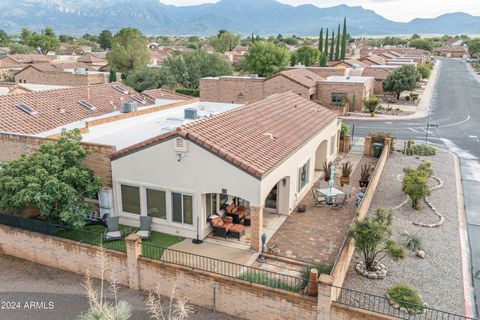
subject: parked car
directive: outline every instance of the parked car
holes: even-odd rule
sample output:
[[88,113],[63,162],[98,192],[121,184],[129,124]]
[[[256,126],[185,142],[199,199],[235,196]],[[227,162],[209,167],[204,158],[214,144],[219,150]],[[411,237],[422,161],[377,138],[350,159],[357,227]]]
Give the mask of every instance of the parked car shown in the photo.
[[475,58],[468,58],[467,57],[466,62],[471,62],[469,63],[473,62],[477,62],[479,60]]

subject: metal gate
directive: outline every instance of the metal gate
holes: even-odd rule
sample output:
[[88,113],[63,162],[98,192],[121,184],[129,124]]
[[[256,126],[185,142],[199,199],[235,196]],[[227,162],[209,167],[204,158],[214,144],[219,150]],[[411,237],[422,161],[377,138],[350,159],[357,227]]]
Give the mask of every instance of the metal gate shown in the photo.
[[352,140],[350,144],[350,152],[352,153],[363,154],[364,152],[365,137],[352,137]]

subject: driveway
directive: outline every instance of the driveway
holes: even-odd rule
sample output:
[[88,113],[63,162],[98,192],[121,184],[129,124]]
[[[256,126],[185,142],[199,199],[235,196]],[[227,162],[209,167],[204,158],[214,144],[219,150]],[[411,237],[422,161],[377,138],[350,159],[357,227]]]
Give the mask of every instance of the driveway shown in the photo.
[[471,252],[473,280],[477,309],[480,309],[480,172],[480,82],[478,77],[464,61],[455,59],[441,59],[442,63],[439,70],[438,82],[434,90],[428,117],[421,119],[401,121],[345,121],[348,125],[355,126],[354,135],[364,135],[372,131],[387,131],[402,139],[414,139],[420,142],[425,141],[427,132],[427,123],[432,123],[439,126],[428,129],[428,142],[456,153],[460,160],[466,213],[467,217],[469,243]]

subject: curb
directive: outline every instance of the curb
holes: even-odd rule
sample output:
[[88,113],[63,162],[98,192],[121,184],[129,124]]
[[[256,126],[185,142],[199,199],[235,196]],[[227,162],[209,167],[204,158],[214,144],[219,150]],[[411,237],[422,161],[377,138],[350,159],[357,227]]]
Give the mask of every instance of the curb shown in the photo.
[[[436,58],[436,63],[431,75],[431,77],[425,89],[424,94],[427,93],[426,100],[423,100],[427,104],[424,108],[422,105],[422,110],[412,115],[402,116],[394,117],[396,116],[376,117],[358,117],[340,116],[339,119],[349,121],[347,120],[364,121],[392,121],[411,120],[415,120],[424,118],[428,117],[432,99],[433,95],[433,91],[438,81],[438,71],[441,66],[442,61]],[[434,86],[428,92],[427,91],[428,86]],[[416,107],[419,108],[422,103],[421,99],[420,105]]]
[[473,283],[473,277],[471,271],[471,255],[469,241],[465,208],[464,201],[464,194],[461,175],[460,161],[458,157],[455,153],[448,151],[454,159],[457,194],[457,201],[458,217],[461,253],[463,284],[464,291],[465,313],[467,317],[476,317],[476,311]]

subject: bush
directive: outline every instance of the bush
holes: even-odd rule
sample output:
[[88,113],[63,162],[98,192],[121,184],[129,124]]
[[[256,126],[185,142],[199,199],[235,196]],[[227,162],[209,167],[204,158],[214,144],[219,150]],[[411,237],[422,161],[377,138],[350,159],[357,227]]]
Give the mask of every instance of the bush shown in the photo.
[[345,138],[349,133],[350,130],[348,126],[347,125],[342,123],[341,127],[340,136],[341,139],[345,139]]
[[429,78],[431,74],[431,70],[432,68],[430,64],[419,64],[417,68],[420,73],[421,74],[423,79],[425,79]]
[[388,294],[389,298],[393,300],[401,307],[403,307],[410,311],[413,311],[418,313],[423,311],[423,310],[426,305],[422,298],[415,288],[405,284],[399,284],[389,289]]
[[411,97],[408,95],[405,97],[406,101],[410,101]]
[[405,175],[403,179],[402,186],[402,190],[411,198],[412,202],[412,207],[418,210],[420,207],[418,204],[419,201],[424,199],[432,193],[428,185],[428,181],[431,176],[433,172],[431,168],[431,162],[426,162],[421,164],[415,169],[404,169]]
[[200,95],[200,91],[197,89],[182,88],[179,88],[175,89],[175,92],[186,95],[194,97],[199,97]]
[[437,149],[435,147],[423,144],[419,144],[419,145],[414,144],[409,147],[407,147],[406,152],[407,155],[427,156],[431,156],[436,155],[436,151]]
[[418,235],[405,231],[403,234],[404,239],[403,244],[408,250],[412,251],[416,251],[421,249],[422,247],[422,241],[420,237]]

